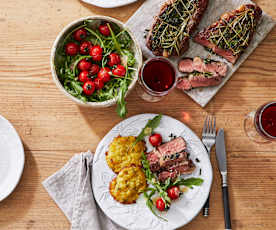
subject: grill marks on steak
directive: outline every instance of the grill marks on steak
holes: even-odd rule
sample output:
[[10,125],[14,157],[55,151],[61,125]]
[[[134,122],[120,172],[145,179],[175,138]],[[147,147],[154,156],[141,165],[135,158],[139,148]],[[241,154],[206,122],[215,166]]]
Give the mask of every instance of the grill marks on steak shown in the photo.
[[184,90],[190,90],[194,88],[211,86],[215,86],[221,84],[222,78],[226,76],[227,70],[227,66],[225,63],[208,59],[203,60],[199,57],[195,57],[194,59],[188,58],[183,59],[179,62],[178,67],[179,71],[184,73],[188,73],[188,75],[178,79],[177,88]]
[[[257,5],[251,4],[241,6],[237,9],[233,11],[223,14],[218,21],[214,23],[210,26],[197,34],[194,39],[194,41],[209,49],[216,54],[224,58],[233,64],[235,64],[237,60],[249,45],[251,41],[257,25],[260,19],[262,14],[262,10]],[[223,37],[220,35],[223,34]]]
[[[189,39],[191,35],[194,31],[199,23],[206,8],[209,0],[167,0],[161,8],[159,14],[155,18],[152,26],[150,30],[146,39],[146,46],[151,50],[154,55],[167,57],[172,56],[179,56],[187,50],[189,46]],[[175,43],[175,37],[178,37],[177,41]]]
[[149,162],[151,171],[158,174],[158,177],[162,182],[164,178],[170,178],[175,179],[178,175],[191,173],[195,167],[191,160],[189,160],[187,155],[186,148],[186,143],[182,137],[178,137],[171,141],[164,144],[160,146],[156,149],[146,155]]

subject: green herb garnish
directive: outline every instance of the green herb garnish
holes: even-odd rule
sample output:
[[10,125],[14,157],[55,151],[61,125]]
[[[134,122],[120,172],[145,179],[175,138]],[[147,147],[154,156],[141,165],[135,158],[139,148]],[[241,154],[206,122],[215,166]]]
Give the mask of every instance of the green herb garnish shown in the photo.
[[160,114],[154,117],[154,118],[149,120],[146,125],[142,130],[138,136],[137,137],[134,143],[133,144],[134,147],[138,142],[142,140],[147,136],[151,135],[154,129],[157,128],[160,123],[162,116],[162,114]]

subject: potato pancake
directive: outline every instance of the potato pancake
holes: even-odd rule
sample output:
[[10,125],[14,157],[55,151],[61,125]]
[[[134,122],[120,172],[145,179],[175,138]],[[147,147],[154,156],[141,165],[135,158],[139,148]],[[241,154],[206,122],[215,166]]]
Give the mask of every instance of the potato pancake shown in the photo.
[[108,165],[114,172],[118,174],[123,168],[133,165],[140,166],[142,166],[141,161],[141,157],[144,150],[145,152],[145,143],[142,141],[138,142],[134,147],[132,146],[134,142],[136,139],[136,137],[132,136],[123,137],[119,136],[115,138],[114,138],[109,147],[109,149],[107,153],[106,154],[106,160]]
[[120,171],[116,178],[115,178],[110,182],[110,186],[109,187],[110,193],[115,200],[123,204],[128,204],[135,203],[135,202],[139,196],[139,194],[143,192],[146,188],[147,186],[146,179],[145,175],[143,171],[140,167],[134,165],[125,168]]

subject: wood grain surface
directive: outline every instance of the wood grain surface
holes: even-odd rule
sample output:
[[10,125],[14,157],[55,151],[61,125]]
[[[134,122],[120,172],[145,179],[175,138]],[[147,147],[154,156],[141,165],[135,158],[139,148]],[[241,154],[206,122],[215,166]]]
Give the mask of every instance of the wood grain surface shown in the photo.
[[[73,103],[59,92],[52,80],[49,64],[51,46],[56,36],[63,27],[71,21],[81,17],[98,14],[106,15],[114,17],[125,22],[144,1],[139,1],[131,5],[115,9],[102,9],[85,4],[77,0],[46,0],[42,1],[32,0],[25,1],[16,0],[12,1],[0,1],[0,114],[10,120],[17,130],[24,144],[26,160],[23,176],[15,191],[5,200],[0,203],[0,230],[20,230],[35,229],[40,230],[69,229],[70,225],[67,219],[51,199],[43,188],[41,182],[60,168],[76,153],[90,149],[94,151],[98,143],[108,130],[121,120],[114,111],[115,107],[103,109],[94,109],[82,108]],[[276,29],[274,29],[222,89],[206,107],[202,108],[181,92],[176,90],[162,101],[157,103],[147,103],[138,98],[134,90],[127,98],[129,112],[128,116],[149,112],[166,114],[185,122],[200,136],[202,125],[207,114],[215,114],[217,118],[217,126],[225,129],[227,141],[229,172],[229,187],[231,212],[233,229],[246,230],[276,230],[276,143],[263,145],[252,143],[243,132],[243,120],[246,114],[263,103],[276,99]],[[181,230],[215,230],[224,229],[224,223],[219,174],[217,168],[214,153],[212,151],[212,161],[215,175],[211,194],[211,215],[205,219],[201,214]],[[255,1],[269,14],[276,20],[276,0],[259,0]]]

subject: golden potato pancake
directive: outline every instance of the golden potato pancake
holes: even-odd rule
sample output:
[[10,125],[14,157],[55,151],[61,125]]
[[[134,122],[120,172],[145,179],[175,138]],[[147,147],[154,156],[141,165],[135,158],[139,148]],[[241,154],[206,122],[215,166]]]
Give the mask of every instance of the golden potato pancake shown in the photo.
[[125,168],[120,171],[116,178],[115,178],[110,182],[110,186],[109,187],[110,193],[115,200],[123,204],[128,204],[135,203],[135,202],[139,196],[139,194],[143,192],[146,188],[147,186],[146,179],[145,175],[143,171],[140,167],[134,165]]
[[136,137],[132,136],[123,137],[119,136],[115,138],[114,138],[109,147],[109,149],[107,153],[106,154],[106,160],[108,165],[115,173],[119,173],[122,169],[131,165],[142,166],[141,161],[142,154],[145,149],[145,143],[142,141],[138,142],[134,147],[132,146],[134,142],[136,139]]

